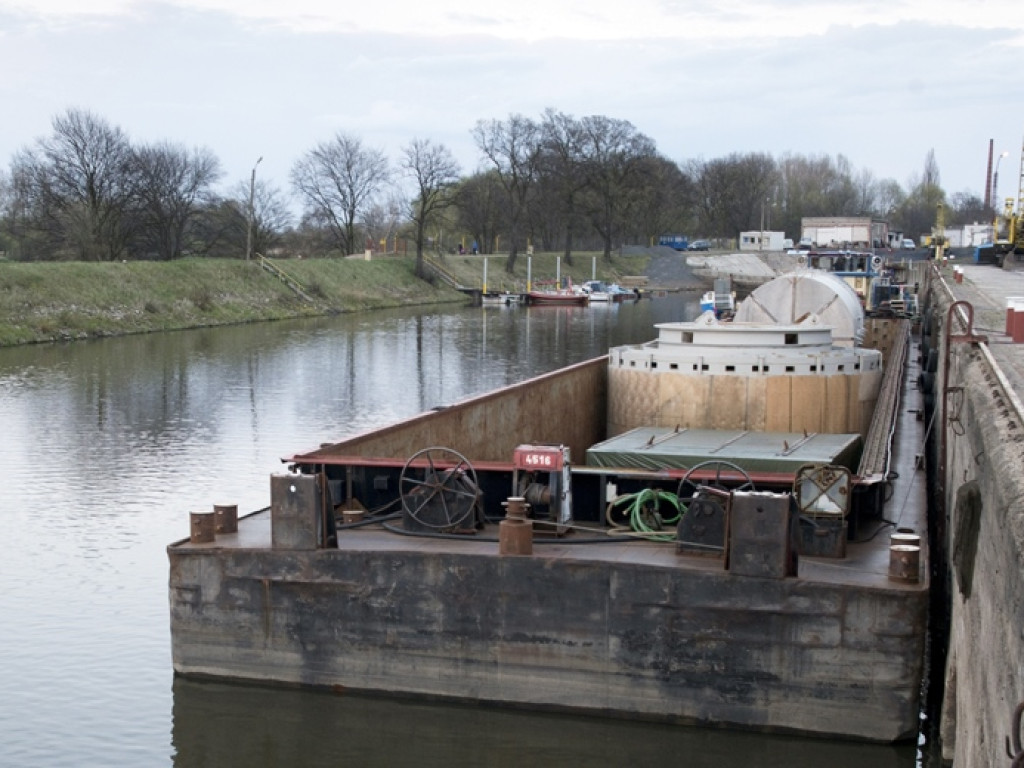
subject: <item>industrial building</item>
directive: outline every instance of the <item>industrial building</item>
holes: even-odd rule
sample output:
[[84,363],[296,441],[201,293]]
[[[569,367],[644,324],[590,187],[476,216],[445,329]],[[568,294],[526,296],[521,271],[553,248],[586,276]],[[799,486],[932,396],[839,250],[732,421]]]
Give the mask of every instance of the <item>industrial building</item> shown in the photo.
[[887,221],[866,217],[804,217],[801,221],[801,241],[817,248],[882,248],[889,246],[889,226]]

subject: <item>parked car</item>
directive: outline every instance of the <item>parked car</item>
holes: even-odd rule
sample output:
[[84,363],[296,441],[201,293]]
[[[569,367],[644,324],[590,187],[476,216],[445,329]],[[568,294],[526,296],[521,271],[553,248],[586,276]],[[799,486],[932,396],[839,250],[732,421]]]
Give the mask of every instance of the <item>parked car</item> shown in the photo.
[[913,239],[907,238],[902,238],[902,249],[907,250],[916,250],[916,245]]
[[693,251],[708,251],[710,247],[710,244],[708,240],[698,239],[689,244],[688,250]]

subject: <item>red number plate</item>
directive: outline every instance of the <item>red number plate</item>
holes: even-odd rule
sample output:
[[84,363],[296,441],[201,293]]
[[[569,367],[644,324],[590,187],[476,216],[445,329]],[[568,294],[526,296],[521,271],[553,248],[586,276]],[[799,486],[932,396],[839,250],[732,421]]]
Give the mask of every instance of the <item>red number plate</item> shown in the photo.
[[563,466],[563,454],[561,449],[557,447],[522,445],[516,448],[514,458],[514,464],[517,469],[536,471],[560,471]]

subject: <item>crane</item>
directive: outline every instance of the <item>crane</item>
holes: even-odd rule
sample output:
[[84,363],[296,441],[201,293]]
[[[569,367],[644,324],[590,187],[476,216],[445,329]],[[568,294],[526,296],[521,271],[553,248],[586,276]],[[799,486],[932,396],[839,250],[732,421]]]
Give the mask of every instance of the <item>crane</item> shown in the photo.
[[994,234],[992,251],[997,265],[1002,266],[1007,254],[1014,254],[1014,261],[1024,261],[1024,145],[1022,145],[1021,160],[1017,193],[1016,199],[1010,196],[1004,199],[1003,210],[996,215],[994,223]]

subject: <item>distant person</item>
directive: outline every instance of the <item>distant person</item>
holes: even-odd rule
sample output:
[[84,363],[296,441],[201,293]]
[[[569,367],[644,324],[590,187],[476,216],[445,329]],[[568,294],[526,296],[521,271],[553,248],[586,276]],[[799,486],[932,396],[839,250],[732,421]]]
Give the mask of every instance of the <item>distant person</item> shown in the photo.
[[477,255],[479,252],[478,243],[474,240],[472,244],[472,249],[471,247],[472,253],[473,255]]

